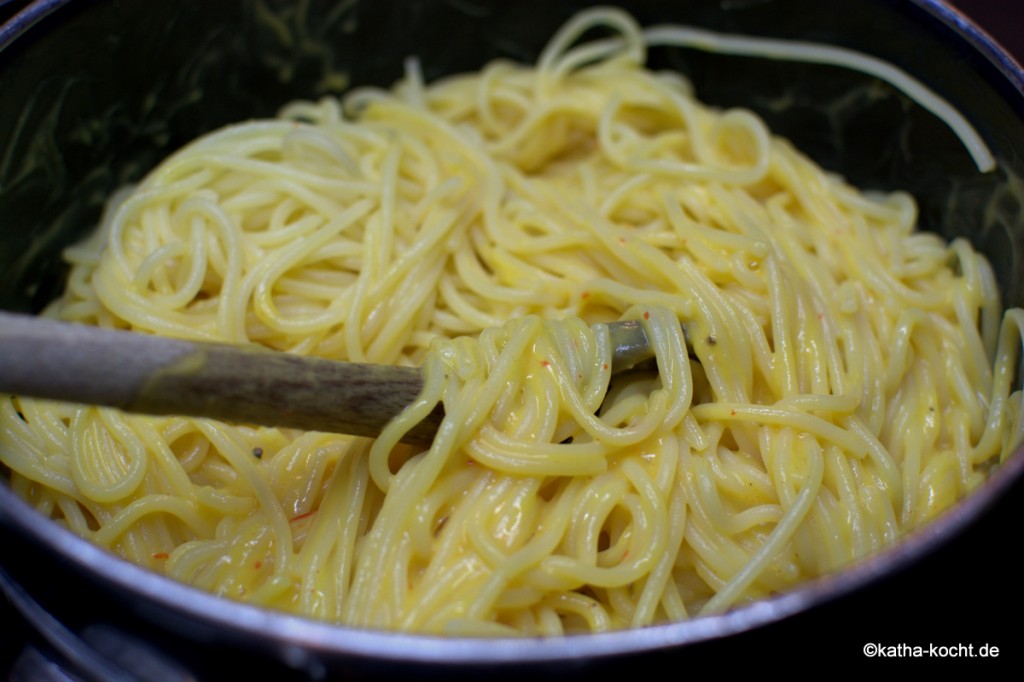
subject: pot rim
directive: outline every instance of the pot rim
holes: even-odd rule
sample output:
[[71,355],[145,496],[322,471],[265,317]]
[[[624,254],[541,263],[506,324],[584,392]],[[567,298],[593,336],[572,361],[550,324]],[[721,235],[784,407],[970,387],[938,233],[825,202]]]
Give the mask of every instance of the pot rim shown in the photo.
[[56,557],[60,557],[112,589],[131,594],[164,611],[220,628],[247,643],[275,647],[297,662],[309,655],[352,656],[418,663],[477,664],[541,662],[622,655],[691,644],[734,635],[775,622],[849,594],[874,581],[904,569],[968,527],[1024,475],[1024,451],[1018,450],[979,488],[939,518],[903,538],[899,543],[842,571],[813,580],[790,592],[722,614],[631,630],[547,638],[481,638],[437,636],[362,629],[318,621],[219,597],[132,564],[41,516],[7,486],[0,484],[0,523],[19,530]]

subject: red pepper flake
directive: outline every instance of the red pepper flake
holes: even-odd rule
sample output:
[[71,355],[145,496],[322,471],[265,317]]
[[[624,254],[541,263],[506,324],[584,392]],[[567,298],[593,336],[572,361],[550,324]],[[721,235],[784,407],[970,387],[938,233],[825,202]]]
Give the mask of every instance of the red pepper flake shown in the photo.
[[550,367],[550,362],[547,360],[542,360],[541,363],[542,366],[546,368]]
[[604,362],[603,367],[604,370],[608,370],[609,368],[609,364]]
[[736,415],[736,410],[734,409],[733,408],[730,412],[731,415],[734,416]]
[[624,246],[626,243],[626,241],[625,237],[619,237],[618,239],[618,243],[620,246]]
[[262,566],[262,561],[257,560],[254,564],[254,569],[259,570]]
[[290,522],[295,522],[309,517],[316,513],[317,510],[311,510],[307,512],[299,515],[291,519]]
[[588,291],[583,291],[581,294],[581,299],[588,299],[590,296],[590,292]]
[[645,311],[643,316],[645,320],[649,320],[650,319],[650,315],[649,311]]
[[165,552],[159,552],[151,554],[153,559],[163,560],[169,558],[169,553]]

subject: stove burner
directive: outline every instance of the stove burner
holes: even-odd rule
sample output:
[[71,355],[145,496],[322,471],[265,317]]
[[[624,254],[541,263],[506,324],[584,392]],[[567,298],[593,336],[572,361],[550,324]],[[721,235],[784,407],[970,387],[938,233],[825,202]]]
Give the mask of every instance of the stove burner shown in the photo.
[[199,679],[190,670],[155,647],[113,626],[104,623],[88,624],[77,633],[51,615],[23,589],[0,569],[0,590],[13,609],[15,618],[20,617],[29,631],[16,634],[24,643],[20,652],[10,652],[15,658],[10,670],[10,682],[70,681],[125,682],[189,682]]

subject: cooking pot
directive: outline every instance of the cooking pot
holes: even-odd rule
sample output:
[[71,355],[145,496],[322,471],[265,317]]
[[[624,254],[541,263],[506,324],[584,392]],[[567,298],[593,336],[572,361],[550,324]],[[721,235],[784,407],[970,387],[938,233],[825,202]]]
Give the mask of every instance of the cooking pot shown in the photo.
[[[59,659],[83,679],[187,679],[187,675],[290,678],[419,676],[423,677],[620,674],[667,664],[678,674],[695,663],[797,665],[813,654],[849,665],[870,660],[875,644],[909,657],[921,645],[926,657],[942,654],[1005,659],[1017,643],[988,616],[1024,602],[1000,583],[1020,509],[1024,458],[1019,452],[973,495],[935,522],[881,555],[788,594],[720,616],[633,631],[558,639],[451,639],[362,631],[319,623],[223,600],[131,566],[39,517],[0,480],[0,583],[14,619],[34,626],[33,650]],[[231,122],[271,115],[286,101],[335,94],[363,84],[389,85],[400,77],[405,57],[419,55],[427,81],[455,72],[475,70],[496,56],[531,62],[554,31],[572,14],[591,3],[584,0],[523,0],[513,3],[473,0],[349,1],[239,0],[200,3],[175,0],[41,0],[26,4],[0,31],[0,308],[35,312],[62,289],[64,271],[59,252],[95,225],[104,201],[115,188],[138,179],[168,153],[205,131]],[[949,127],[894,88],[846,69],[663,48],[652,53],[652,67],[678,69],[692,80],[700,99],[716,106],[747,106],[822,165],[863,188],[906,189],[920,202],[921,228],[969,239],[991,260],[1008,305],[1024,306],[1024,75],[1018,65],[963,16],[936,0],[687,0],[636,0],[622,3],[642,24],[687,23],[720,31],[828,43],[869,53],[914,75],[962,111],[994,153],[997,168],[983,174]]]

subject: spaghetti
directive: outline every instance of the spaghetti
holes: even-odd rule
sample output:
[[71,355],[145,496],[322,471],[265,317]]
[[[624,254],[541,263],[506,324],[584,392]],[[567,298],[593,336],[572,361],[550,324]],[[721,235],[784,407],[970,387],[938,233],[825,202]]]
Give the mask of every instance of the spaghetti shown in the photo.
[[[66,253],[73,266],[66,293],[47,314],[84,323],[187,338],[260,344],[286,352],[392,364],[425,364],[427,384],[419,401],[374,440],[198,420],[131,416],[111,410],[12,397],[0,411],[0,458],[11,471],[11,486],[43,513],[133,562],[226,597],[353,626],[463,635],[553,635],[641,626],[723,611],[779,593],[878,551],[934,517],[979,485],[1020,439],[1020,396],[1011,386],[1024,318],[1019,310],[1002,313],[991,267],[966,243],[915,232],[916,208],[907,194],[864,194],[818,168],[746,110],[716,111],[699,104],[681,76],[645,70],[645,35],[627,14],[606,10],[582,14],[554,39],[534,69],[503,62],[426,86],[414,61],[394,91],[362,89],[341,100],[291,103],[276,120],[245,123],[211,133],[170,157],[139,185],[114,198],[96,236]],[[641,319],[654,345],[657,365],[611,377],[609,340],[602,322]],[[447,415],[430,449],[399,444],[401,434],[440,402]],[[619,39],[574,44],[593,26],[612,27]]]

